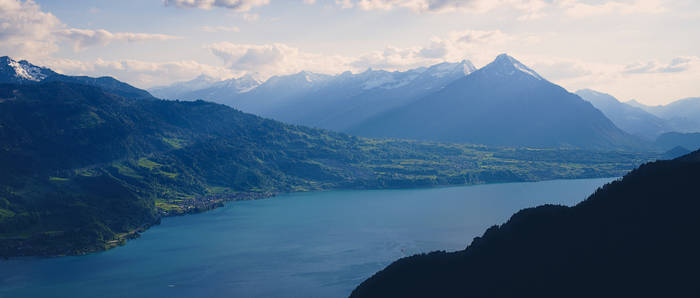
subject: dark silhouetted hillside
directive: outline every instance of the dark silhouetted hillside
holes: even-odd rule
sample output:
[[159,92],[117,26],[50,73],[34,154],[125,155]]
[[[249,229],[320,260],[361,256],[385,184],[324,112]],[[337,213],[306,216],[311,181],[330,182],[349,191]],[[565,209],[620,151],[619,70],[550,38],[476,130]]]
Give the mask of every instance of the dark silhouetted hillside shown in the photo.
[[698,188],[700,180],[700,150],[670,161],[659,161],[643,165],[625,176],[622,180],[605,185],[583,202],[574,207],[544,206],[523,210],[513,215],[507,223],[489,228],[482,237],[478,237],[464,250],[452,253],[440,252],[414,256],[398,260],[357,287],[351,297],[651,297],[699,297],[700,239],[696,236],[700,225],[700,198]]

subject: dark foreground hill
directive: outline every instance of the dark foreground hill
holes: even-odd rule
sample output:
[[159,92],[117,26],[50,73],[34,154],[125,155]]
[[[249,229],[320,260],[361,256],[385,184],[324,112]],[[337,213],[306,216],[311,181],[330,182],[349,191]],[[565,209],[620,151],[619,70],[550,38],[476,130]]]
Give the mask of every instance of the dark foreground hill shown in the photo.
[[200,211],[220,205],[222,201],[259,198],[282,192],[346,188],[390,188],[570,178],[618,176],[650,156],[617,152],[593,152],[577,150],[547,150],[496,148],[468,145],[451,145],[408,141],[364,139],[327,131],[285,124],[244,113],[222,105],[202,101],[184,102],[159,100],[151,97],[126,98],[93,86],[61,82],[26,83],[0,85],[0,227],[0,256],[78,254],[114,246],[159,220],[160,216]]
[[574,207],[544,206],[523,210],[517,213],[505,224],[488,229],[482,237],[477,237],[465,250],[451,253],[437,252],[400,259],[364,282],[353,292],[352,297],[700,297],[700,272],[700,239],[697,234],[700,227],[698,185],[700,181],[700,150],[678,159],[645,164],[624,177],[601,188],[586,200]]

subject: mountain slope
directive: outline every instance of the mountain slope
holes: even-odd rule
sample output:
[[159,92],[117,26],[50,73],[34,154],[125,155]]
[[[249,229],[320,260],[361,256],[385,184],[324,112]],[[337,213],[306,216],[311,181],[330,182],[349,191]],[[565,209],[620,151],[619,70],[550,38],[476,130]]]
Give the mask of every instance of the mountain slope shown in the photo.
[[588,89],[583,89],[575,92],[575,93],[598,109],[615,124],[619,128],[629,133],[649,140],[653,140],[662,133],[672,130],[666,122],[666,121],[640,108],[623,103],[619,101],[611,95]]
[[469,143],[504,146],[564,147],[595,148],[633,148],[641,145],[640,141],[620,130],[599,111],[579,97],[547,81],[512,57],[503,54],[483,68],[450,84],[438,92],[426,96],[412,103],[376,116],[369,120],[348,130],[349,133],[370,137],[393,137],[426,140]]
[[410,257],[399,260],[361,284],[350,297],[697,297],[700,293],[697,270],[700,265],[700,240],[695,236],[700,225],[697,183],[700,179],[700,150],[690,154],[671,161],[659,161],[643,165],[620,180],[602,187],[585,201],[571,208],[562,206],[543,206],[519,211],[505,224],[488,229],[482,237],[478,237],[464,250],[452,253],[438,252]]
[[201,101],[187,102],[126,98],[92,86],[61,82],[24,84],[0,84],[0,252],[0,256],[78,254],[112,247],[158,220],[162,216],[210,209],[225,200],[256,198],[280,192],[348,188],[386,188],[614,176],[649,158],[640,154],[592,152],[569,150],[492,149],[480,146],[363,139],[333,132],[285,124],[244,113],[222,105]]
[[98,87],[110,92],[127,98],[148,99],[153,97],[146,91],[135,87],[110,77],[99,77],[97,78],[85,76],[69,76],[57,73],[48,68],[36,66],[24,60],[18,61],[6,56],[0,57],[0,83],[33,84],[43,82],[60,82],[75,83]]

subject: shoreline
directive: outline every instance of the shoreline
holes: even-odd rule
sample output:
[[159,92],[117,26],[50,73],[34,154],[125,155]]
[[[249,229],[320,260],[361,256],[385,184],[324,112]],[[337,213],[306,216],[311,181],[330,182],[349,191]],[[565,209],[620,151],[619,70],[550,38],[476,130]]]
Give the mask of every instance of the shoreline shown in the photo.
[[156,225],[160,225],[163,218],[189,215],[202,213],[222,207],[229,202],[257,200],[272,198],[281,195],[296,193],[327,192],[332,191],[366,191],[430,189],[439,188],[468,187],[484,185],[492,185],[518,183],[531,183],[551,181],[596,179],[619,178],[618,176],[612,176],[608,177],[588,177],[565,179],[559,178],[528,181],[490,182],[466,184],[454,184],[408,187],[363,188],[341,188],[300,191],[280,192],[245,192],[229,194],[218,194],[205,196],[200,198],[191,200],[194,204],[180,206],[186,209],[178,212],[171,212],[161,209],[157,210],[159,216],[156,220],[150,223],[146,223],[133,230],[117,234],[116,238],[105,241],[102,247],[85,249],[72,254],[39,254],[8,256],[1,256],[0,262],[5,261],[29,258],[52,258],[72,256],[80,256],[97,253],[105,251],[128,244],[129,240],[140,238],[141,234],[145,232],[151,227]]

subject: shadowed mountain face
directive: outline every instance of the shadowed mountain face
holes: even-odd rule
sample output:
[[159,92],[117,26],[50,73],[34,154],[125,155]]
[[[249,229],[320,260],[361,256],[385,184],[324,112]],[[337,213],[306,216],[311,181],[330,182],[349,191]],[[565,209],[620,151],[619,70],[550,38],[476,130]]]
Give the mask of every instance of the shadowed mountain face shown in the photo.
[[665,150],[669,150],[675,147],[680,146],[687,149],[691,150],[698,150],[700,147],[700,133],[686,133],[671,132],[660,135],[656,140],[655,145],[659,148]]
[[697,186],[700,179],[700,150],[670,161],[659,161],[646,164],[626,175],[623,179],[604,186],[583,202],[571,208],[562,206],[543,206],[519,211],[505,224],[488,229],[482,237],[477,237],[465,250],[451,253],[438,252],[401,259],[364,282],[353,292],[352,297],[698,297],[700,293],[697,269],[700,264],[700,241],[696,235],[700,225],[698,191]]
[[640,141],[619,129],[599,111],[589,103],[546,80],[513,58],[504,54],[483,68],[450,84],[438,92],[426,96],[414,102],[378,115],[348,130],[350,133],[371,137],[392,137],[427,140],[495,145],[513,145],[543,147],[573,147],[602,149],[619,148],[632,148],[639,145]]
[[621,102],[611,95],[588,89],[576,91],[576,94],[588,102],[605,114],[614,124],[624,131],[651,141],[661,134],[665,132],[671,131],[670,125],[664,120],[650,113],[639,107],[632,106]]

